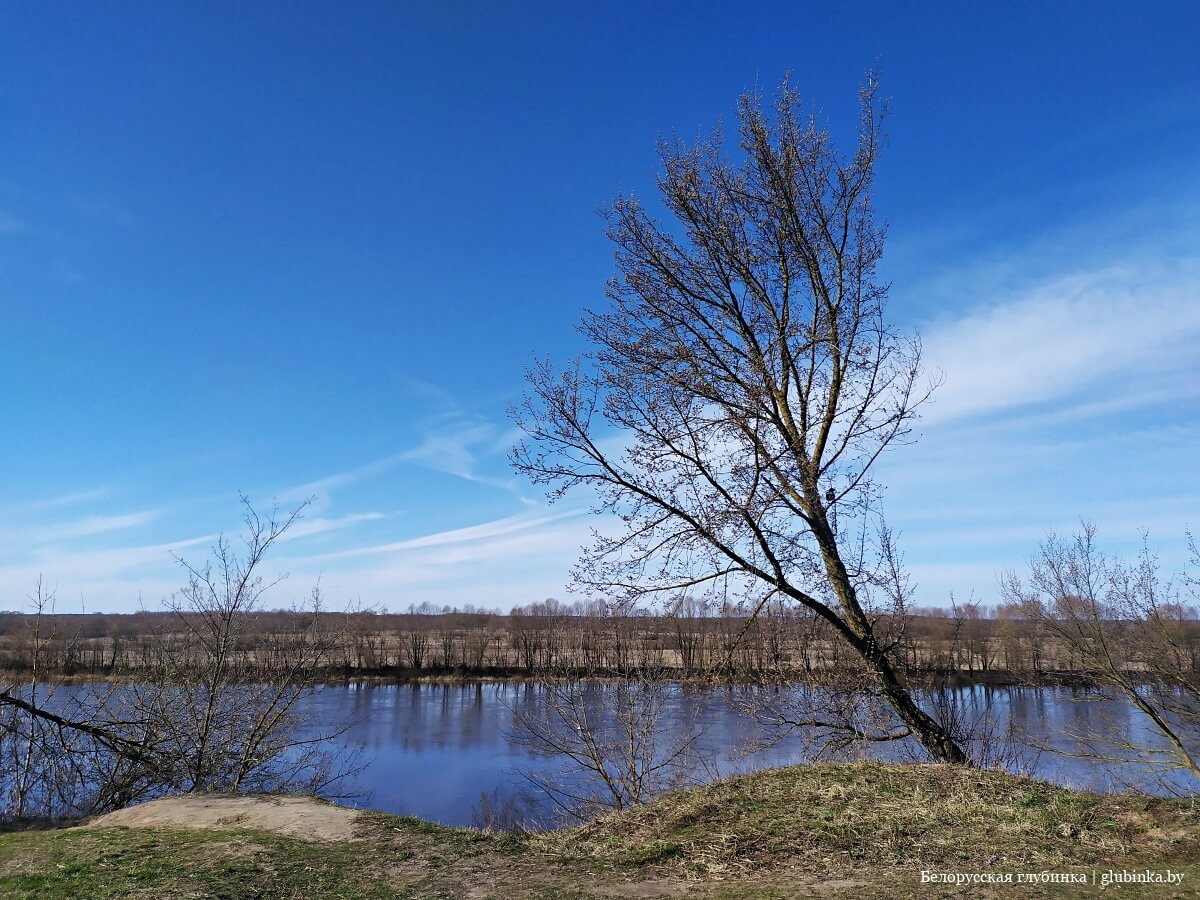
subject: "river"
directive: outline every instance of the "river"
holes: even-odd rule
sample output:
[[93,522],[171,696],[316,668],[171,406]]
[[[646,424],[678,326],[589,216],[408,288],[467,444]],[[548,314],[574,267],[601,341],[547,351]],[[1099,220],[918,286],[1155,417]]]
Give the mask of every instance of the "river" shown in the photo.
[[[523,817],[548,821],[553,810],[544,797],[530,791],[525,772],[555,779],[562,761],[539,753],[522,739],[514,717],[542,702],[543,688],[536,684],[490,682],[454,685],[357,683],[323,686],[306,700],[305,710],[317,729],[344,724],[343,743],[362,749],[362,768],[342,786],[362,805],[450,824],[473,824],[485,792],[492,808],[519,797]],[[1000,735],[1011,722],[1013,733],[1021,735],[1017,766],[1032,775],[1074,787],[1105,791],[1133,786],[1158,792],[1165,790],[1147,766],[1136,762],[1114,763],[1068,755],[1082,749],[1078,735],[1101,732],[1119,741],[1162,746],[1141,716],[1122,701],[1100,702],[1095,691],[1060,687],[973,687],[955,688],[955,700],[971,719]],[[774,746],[753,748],[765,732],[742,708],[757,689],[737,686],[703,687],[668,685],[660,724],[663,747],[689,722],[701,730],[701,752],[713,772],[724,774],[802,761],[811,754],[802,735],[793,735]],[[915,758],[914,748],[901,741],[872,747],[867,751],[888,759]]]

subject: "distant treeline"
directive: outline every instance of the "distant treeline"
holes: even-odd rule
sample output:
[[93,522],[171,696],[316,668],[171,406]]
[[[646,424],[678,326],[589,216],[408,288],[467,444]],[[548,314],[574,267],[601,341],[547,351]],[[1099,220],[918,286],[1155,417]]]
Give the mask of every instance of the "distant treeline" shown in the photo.
[[[653,669],[677,678],[809,680],[855,664],[825,622],[799,610],[774,605],[753,614],[743,606],[684,601],[668,615],[640,611],[618,616],[599,602],[566,604],[550,600],[513,609],[508,615],[476,609],[436,609],[424,604],[405,613],[363,611],[318,613],[334,648],[326,664],[327,678],[513,677],[544,674],[591,675]],[[1015,607],[965,603],[949,609],[922,608],[903,617],[881,616],[877,628],[893,661],[910,679],[951,678],[986,681],[1074,679],[1084,668],[1074,652],[1040,630]],[[186,628],[186,618],[171,612],[139,612],[130,614],[44,615],[40,622],[42,674],[97,677],[131,676],[156,669],[166,636]],[[248,677],[287,670],[298,615],[288,610],[248,613],[252,620],[231,652],[239,670]],[[0,669],[18,673],[31,667],[32,621],[19,612],[0,613]],[[1184,646],[1196,671],[1200,671],[1200,623],[1193,609],[1180,610]]]

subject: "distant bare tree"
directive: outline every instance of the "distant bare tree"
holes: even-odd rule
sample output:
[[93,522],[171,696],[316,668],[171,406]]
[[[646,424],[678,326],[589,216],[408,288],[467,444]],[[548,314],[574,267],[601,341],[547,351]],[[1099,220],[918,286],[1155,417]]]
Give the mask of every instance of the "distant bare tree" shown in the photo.
[[431,642],[428,632],[419,628],[415,628],[405,634],[405,648],[407,655],[407,663],[413,670],[421,670],[429,653]]
[[871,191],[885,111],[872,76],[861,90],[857,148],[850,157],[839,156],[828,134],[785,81],[770,117],[757,95],[743,95],[738,106],[739,162],[726,155],[720,134],[690,146],[676,139],[660,143],[659,198],[676,221],[662,225],[633,197],[619,196],[607,213],[620,276],[608,284],[609,309],[585,312],[581,329],[595,350],[561,372],[540,360],[527,375],[531,390],[512,414],[527,438],[513,450],[513,465],[556,498],[580,486],[595,492],[597,509],[615,514],[626,527],[618,537],[599,537],[575,570],[579,586],[630,603],[646,597],[671,597],[720,582],[745,598],[752,616],[778,596],[812,610],[865,663],[876,689],[906,729],[937,760],[967,764],[968,756],[948,732],[914,701],[877,631],[873,608],[887,574],[878,550],[879,491],[870,474],[883,451],[906,440],[928,389],[921,386],[919,341],[896,330],[884,315],[887,286],[875,277],[885,233],[872,208]]
[[703,671],[706,665],[704,624],[708,613],[706,602],[685,594],[669,604],[669,616],[672,641],[679,660],[679,665],[686,677]]

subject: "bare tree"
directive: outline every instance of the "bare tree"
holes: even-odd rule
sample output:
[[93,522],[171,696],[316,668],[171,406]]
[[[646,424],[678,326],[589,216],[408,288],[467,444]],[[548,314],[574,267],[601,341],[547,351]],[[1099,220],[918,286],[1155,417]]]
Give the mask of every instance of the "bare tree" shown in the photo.
[[63,790],[65,780],[54,751],[59,731],[55,723],[39,714],[42,707],[54,703],[54,683],[44,684],[48,645],[53,641],[53,626],[47,622],[47,613],[53,609],[55,598],[39,576],[33,595],[29,599],[34,609],[27,620],[29,675],[19,683],[0,683],[0,772],[0,791],[3,795],[0,806],[8,815],[18,818],[44,814]]
[[[269,613],[274,628],[261,619],[264,595],[282,579],[266,579],[260,574],[266,552],[296,523],[304,505],[288,514],[261,516],[244,498],[245,524],[242,549],[221,537],[203,566],[179,560],[189,575],[187,585],[165,603],[172,614],[161,621],[147,647],[147,657],[133,681],[87,684],[52,696],[38,690],[41,632],[35,623],[33,680],[0,687],[0,709],[8,715],[3,725],[10,746],[25,747],[25,759],[38,758],[44,775],[41,793],[45,813],[92,812],[119,807],[166,791],[327,791],[354,763],[331,745],[338,729],[315,730],[302,713],[302,700],[345,638],[322,611],[319,589],[314,589],[308,603],[283,614]],[[31,766],[25,765],[11,779],[0,773],[0,785],[7,789],[7,813],[21,815],[27,813]],[[38,619],[46,604],[39,588]]]
[[699,750],[700,731],[693,722],[673,720],[668,707],[669,694],[678,687],[664,679],[661,672],[630,668],[613,677],[601,679],[549,678],[533,689],[538,692],[535,702],[514,703],[512,737],[537,753],[558,758],[563,765],[549,773],[539,769],[527,769],[520,773],[568,818],[584,820],[604,809],[622,809],[648,800],[663,791],[699,780],[708,765]]
[[122,780],[118,760],[149,760],[142,742],[115,728],[104,713],[104,706],[117,691],[111,683],[78,688],[54,679],[76,654],[76,637],[59,633],[53,612],[56,597],[39,576],[31,601],[32,613],[25,618],[27,666],[21,671],[0,680],[0,818],[52,818],[64,811],[87,810],[103,804]]
[[676,222],[663,225],[635,198],[620,195],[606,213],[619,274],[608,286],[609,309],[585,312],[581,329],[595,350],[561,372],[539,360],[527,375],[531,390],[512,414],[527,438],[513,450],[513,465],[556,498],[578,487],[594,490],[597,510],[616,514],[625,527],[618,536],[599,536],[574,573],[579,587],[632,603],[647,597],[671,597],[716,584],[743,595],[753,617],[777,596],[812,610],[864,662],[876,689],[906,729],[937,760],[967,764],[969,757],[943,726],[915,703],[875,626],[889,575],[880,547],[880,491],[870,473],[883,451],[908,439],[918,408],[934,385],[921,386],[919,341],[896,330],[885,317],[886,286],[875,277],[886,230],[876,219],[870,197],[885,110],[872,75],[861,90],[858,143],[853,155],[844,158],[792,88],[781,85],[772,118],[756,94],[744,95],[738,104],[739,161],[726,154],[720,133],[690,146],[678,140],[660,142],[659,198]]
[[[1163,578],[1145,537],[1140,555],[1134,563],[1104,554],[1097,546],[1095,526],[1085,522],[1078,533],[1067,541],[1051,534],[1031,561],[1027,580],[1011,570],[1002,577],[1002,593],[1008,602],[1018,606],[1036,628],[1051,636],[1088,679],[1114,692],[1108,695],[1138,710],[1162,739],[1162,744],[1150,745],[1099,734],[1077,735],[1084,747],[1114,762],[1128,762],[1131,755],[1150,764],[1161,776],[1184,775],[1200,787],[1200,671],[1195,650],[1200,624],[1181,601],[1181,589],[1195,591],[1200,585],[1196,576],[1184,574],[1178,582]],[[1200,565],[1195,539],[1188,537],[1195,565]]]

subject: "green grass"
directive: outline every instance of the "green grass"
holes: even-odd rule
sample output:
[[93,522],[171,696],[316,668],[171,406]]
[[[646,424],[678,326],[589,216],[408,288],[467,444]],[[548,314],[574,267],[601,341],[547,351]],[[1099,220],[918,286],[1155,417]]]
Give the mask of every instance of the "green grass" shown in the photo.
[[271,898],[327,898],[341,900],[368,900],[398,896],[379,867],[364,867],[362,850],[351,844],[316,844],[286,839],[268,833],[233,830],[212,831],[152,829],[75,829],[0,834],[0,896],[7,898],[96,898]]
[[959,872],[1057,872],[1126,867],[1186,872],[1182,890],[1118,888],[1104,895],[1126,897],[1200,896],[1200,807],[1190,802],[1077,792],[1003,774],[946,767],[857,763],[790,767],[747,775],[668,796],[581,827],[529,835],[495,835],[379,813],[361,815],[356,841],[316,844],[248,830],[66,829],[0,834],[0,897],[33,898],[331,898],[568,898],[685,896],[726,899],[840,895],[860,899],[918,896],[1079,896],[1080,890],[1051,886],[996,893],[921,885],[920,870]]

